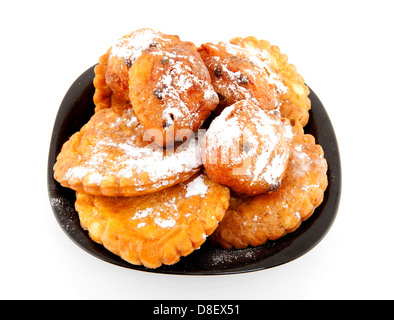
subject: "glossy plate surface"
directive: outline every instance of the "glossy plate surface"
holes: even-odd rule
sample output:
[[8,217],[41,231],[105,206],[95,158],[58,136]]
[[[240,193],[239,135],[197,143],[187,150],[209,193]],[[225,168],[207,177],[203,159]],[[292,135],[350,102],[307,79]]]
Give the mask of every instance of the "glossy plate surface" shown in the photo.
[[86,232],[80,226],[78,215],[74,207],[75,199],[75,192],[60,185],[53,177],[53,166],[63,144],[88,121],[94,112],[93,96],[94,92],[93,82],[94,70],[94,65],[81,75],[70,88],[66,94],[59,109],[54,126],[50,147],[48,163],[48,193],[53,212],[60,226],[72,241],[87,252],[98,258],[110,263],[127,268],[156,273],[195,275],[208,275],[229,274],[256,271],[274,267],[291,261],[305,254],[318,244],[327,233],[335,220],[340,200],[341,190],[341,169],[339,151],[335,134],[329,118],[321,102],[311,89],[310,97],[312,104],[309,122],[304,132],[314,135],[318,144],[323,147],[328,164],[328,185],[323,203],[315,211],[313,215],[294,232],[287,235],[276,241],[270,241],[260,246],[237,250],[226,250],[212,246],[208,240],[199,250],[182,259],[175,265],[151,269],[130,264],[108,251],[102,246],[92,241]]

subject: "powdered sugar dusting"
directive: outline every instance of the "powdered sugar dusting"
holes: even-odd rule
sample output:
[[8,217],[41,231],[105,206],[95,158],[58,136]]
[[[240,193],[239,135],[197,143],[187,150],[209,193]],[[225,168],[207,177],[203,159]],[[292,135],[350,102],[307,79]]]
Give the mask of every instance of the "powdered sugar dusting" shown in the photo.
[[158,200],[150,202],[148,206],[142,202],[138,205],[144,206],[140,210],[136,210],[128,219],[138,228],[142,228],[154,224],[159,227],[165,229],[170,229],[176,227],[179,223],[180,220],[189,219],[193,219],[193,215],[199,212],[189,212],[185,214],[182,214],[178,205],[179,202],[183,202],[183,199],[193,196],[199,196],[204,199],[209,190],[209,186],[205,184],[204,179],[205,175],[199,175],[199,176],[182,184],[184,189],[186,189],[186,195],[183,197],[178,194],[172,197],[165,196],[161,199],[159,194],[156,194]]
[[288,89],[284,84],[279,75],[273,71],[271,63],[269,59],[270,55],[268,51],[259,49],[253,46],[247,44],[245,49],[249,55],[249,59],[259,67],[260,69],[265,71],[267,77],[266,78],[270,84],[274,84],[276,88],[277,93],[281,94],[286,93]]
[[146,226],[146,225],[150,225],[150,220],[158,226],[162,228],[172,228],[176,226],[179,215],[180,214],[176,203],[177,198],[170,198],[165,201],[161,202],[161,205],[156,207],[149,207],[145,209],[137,211],[130,219],[138,221],[137,228],[142,228]]
[[[222,73],[227,75],[227,76],[231,81],[230,85],[226,82],[224,89],[229,91],[233,95],[238,97],[241,93],[244,98],[258,104],[258,100],[252,95],[248,88],[244,87],[240,81],[243,76],[239,70],[235,72],[230,70],[229,65],[234,57],[238,57],[244,60],[248,60],[253,67],[247,70],[255,78],[265,78],[269,84],[273,85],[274,93],[277,97],[287,92],[288,88],[283,82],[280,76],[273,70],[272,63],[270,60],[270,55],[268,51],[259,49],[249,45],[244,48],[230,43],[220,42],[219,45],[224,47],[227,52],[231,55],[229,58],[222,59],[216,56],[211,57],[220,65]],[[279,99],[274,99],[276,108],[278,111],[281,103]],[[206,46],[214,48],[217,46],[216,45],[210,44],[206,44]]]
[[[182,124],[184,120],[189,121],[194,121],[191,113],[195,111],[189,107],[195,104],[190,98],[196,98],[188,93],[192,87],[194,92],[203,91],[203,99],[213,102],[217,97],[208,77],[202,77],[192,70],[198,70],[205,67],[201,61],[197,61],[196,57],[186,50],[168,50],[162,51],[152,52],[153,55],[160,55],[161,61],[165,61],[166,66],[163,70],[163,73],[157,81],[157,89],[160,95],[160,99],[165,99],[166,103],[166,108],[163,112],[164,119],[170,122],[174,119],[178,124]],[[195,117],[196,121],[199,118]]]
[[[113,175],[119,178],[133,178],[133,184],[137,186],[144,186],[147,177],[151,184],[165,185],[170,182],[168,180],[184,172],[191,172],[199,169],[202,163],[199,151],[198,141],[194,139],[190,139],[175,150],[167,150],[165,154],[162,149],[151,145],[140,145],[135,136],[124,136],[123,131],[121,131],[122,125],[135,126],[138,122],[132,112],[126,111],[126,115],[118,117],[111,125],[114,134],[110,136],[103,134],[96,144],[89,147],[89,156],[78,165],[70,168],[66,173],[65,179],[83,179],[87,175],[91,185],[99,185],[104,178],[109,175]],[[139,178],[144,175],[144,179]]]
[[[310,157],[305,149],[304,145],[300,144],[294,146],[292,152],[291,159],[293,170],[293,175],[296,179],[304,176],[310,172],[314,168],[320,168],[324,167],[326,163],[324,158],[322,155],[318,157]],[[302,186],[302,190],[306,191],[314,187],[320,187],[317,185]]]
[[110,57],[113,56],[129,60],[131,64],[147,49],[152,46],[160,47],[161,44],[166,43],[171,43],[171,40],[161,37],[160,34],[150,29],[142,29],[118,40],[111,48]]
[[186,198],[197,195],[201,197],[203,197],[207,194],[208,190],[208,186],[205,184],[203,176],[200,175],[192,181],[187,185],[187,191],[185,196]]
[[296,178],[304,176],[306,173],[310,171],[311,167],[311,159],[305,151],[304,153],[303,147],[302,145],[298,145],[293,148],[292,156],[293,168],[294,166],[293,174]]
[[[240,141],[242,136],[242,132],[239,123],[235,117],[228,117],[235,110],[235,105],[233,105],[224,109],[220,116],[216,117],[212,122],[207,132],[206,137],[205,151],[207,155],[212,155],[209,157],[216,158],[221,157],[222,164],[229,161],[231,155],[236,150],[232,150],[234,140]],[[208,159],[203,159],[204,162]]]
[[277,151],[282,139],[286,138],[288,134],[284,126],[279,119],[274,119],[264,112],[259,112],[257,116],[252,119],[259,134],[257,137],[249,132],[248,139],[253,141],[253,143],[256,147],[251,151],[257,153],[259,144],[261,144],[261,139],[264,143],[264,150],[256,155],[256,161],[252,175],[254,177],[252,183],[254,183],[263,180],[270,184],[276,183],[286,168],[288,157],[289,159],[289,149],[280,148],[279,152],[275,152]]
[[176,225],[176,221],[173,219],[171,218],[167,219],[157,218],[154,220],[156,224],[162,228],[171,228],[175,226]]
[[151,208],[144,209],[146,210],[141,210],[135,213],[133,217],[132,216],[132,220],[134,220],[144,218],[152,214],[153,212],[153,208],[149,207]]
[[[224,109],[224,111],[212,122],[206,135],[205,151],[208,156],[202,160],[207,162],[206,158],[213,159],[219,159],[221,164],[229,163],[231,158],[233,164],[239,164],[233,169],[233,174],[238,175],[246,175],[251,181],[252,185],[258,183],[263,180],[270,184],[276,183],[286,168],[289,152],[289,148],[281,148],[284,138],[289,139],[289,133],[279,118],[275,117],[244,100]],[[237,114],[240,109],[247,114],[246,119],[252,126],[248,125],[245,121],[241,121]],[[241,148],[247,149],[246,151]]]

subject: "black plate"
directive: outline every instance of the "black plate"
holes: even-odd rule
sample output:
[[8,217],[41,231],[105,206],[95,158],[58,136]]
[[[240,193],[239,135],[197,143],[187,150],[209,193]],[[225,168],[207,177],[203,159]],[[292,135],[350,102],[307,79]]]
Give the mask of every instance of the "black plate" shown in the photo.
[[287,263],[303,255],[316,246],[329,230],[335,219],[339,205],[341,190],[341,171],[339,151],[335,134],[329,118],[322,104],[312,90],[310,96],[312,107],[310,114],[310,120],[305,130],[315,136],[317,142],[323,147],[328,164],[328,177],[329,183],[325,195],[324,202],[316,209],[315,213],[294,232],[287,235],[276,241],[270,241],[258,247],[252,247],[240,250],[226,250],[212,246],[208,240],[199,250],[180,260],[177,264],[170,266],[165,266],[155,269],[148,269],[142,266],[131,265],[105,249],[102,245],[93,242],[85,231],[80,226],[78,215],[74,208],[75,199],[75,192],[61,186],[53,177],[53,166],[63,144],[88,121],[94,112],[94,105],[92,100],[94,89],[92,82],[94,77],[94,65],[81,75],[70,88],[65,96],[59,109],[53,130],[48,162],[48,192],[53,212],[60,226],[73,242],[92,255],[107,262],[120,266],[132,269],[157,273],[199,275],[231,274],[261,270]]

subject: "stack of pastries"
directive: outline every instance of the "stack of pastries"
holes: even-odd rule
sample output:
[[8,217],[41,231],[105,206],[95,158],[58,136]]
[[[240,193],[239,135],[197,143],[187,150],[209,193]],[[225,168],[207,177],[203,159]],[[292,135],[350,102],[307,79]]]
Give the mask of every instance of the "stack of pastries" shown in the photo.
[[310,107],[309,90],[301,76],[276,46],[253,37],[235,38],[228,42],[206,43],[199,47],[174,35],[168,35],[149,29],[139,29],[120,38],[100,59],[95,69],[94,88],[95,115],[63,145],[54,167],[54,177],[62,186],[76,190],[76,208],[82,226],[93,240],[131,264],[152,268],[174,264],[200,247],[208,238],[214,244],[226,249],[260,245],[269,240],[275,240],[298,228],[322,202],[327,184],[327,164],[322,150],[312,135],[304,134],[304,126],[308,123]]

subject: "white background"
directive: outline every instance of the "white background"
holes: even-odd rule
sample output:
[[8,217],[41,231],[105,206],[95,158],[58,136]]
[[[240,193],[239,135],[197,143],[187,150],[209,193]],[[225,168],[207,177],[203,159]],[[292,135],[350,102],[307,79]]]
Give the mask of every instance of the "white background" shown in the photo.
[[[394,299],[394,268],[393,231],[394,225],[392,151],[393,146],[394,88],[394,45],[391,1],[260,1],[239,0],[161,1],[4,1],[0,4],[1,60],[0,77],[1,87],[1,158],[0,298],[7,299]],[[324,104],[336,131],[341,153],[343,176],[342,198],[337,218],[329,233],[313,250],[293,262],[274,268],[253,273],[225,276],[176,276],[145,273],[111,265],[88,254],[72,243],[58,225],[50,208],[46,183],[47,159],[52,128],[58,108],[67,89],[80,74],[95,63],[118,37],[141,27],[150,27],[199,44],[210,41],[228,40],[233,37],[252,35],[280,46]]]

